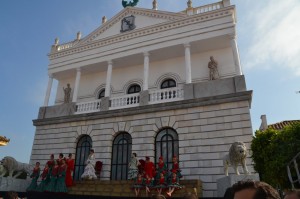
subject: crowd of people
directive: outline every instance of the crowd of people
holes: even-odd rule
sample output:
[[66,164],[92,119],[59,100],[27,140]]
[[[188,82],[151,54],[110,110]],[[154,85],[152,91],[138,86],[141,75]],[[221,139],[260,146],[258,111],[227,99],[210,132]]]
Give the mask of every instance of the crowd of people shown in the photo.
[[[50,158],[45,165],[44,169],[43,170],[41,174],[40,163],[36,162],[35,166],[31,175],[30,176],[32,179],[31,183],[27,189],[27,192],[37,191],[38,192],[50,192],[63,193],[67,193],[67,187],[69,187],[73,185],[73,180],[72,176],[74,169],[74,159],[72,158],[72,154],[68,154],[68,158],[65,158],[63,154],[59,154],[59,157],[56,161],[53,154],[51,154]],[[39,185],[38,186],[38,181],[40,177],[41,181]]]
[[137,197],[140,195],[141,189],[145,189],[146,197],[152,190],[156,190],[160,196],[164,190],[167,196],[171,196],[174,191],[182,188],[178,180],[182,177],[181,172],[179,165],[177,156],[173,156],[172,161],[172,169],[169,170],[166,165],[162,156],[159,157],[159,161],[156,167],[149,157],[146,156],[144,166],[137,160],[135,152],[131,155],[131,160],[129,164],[128,179],[130,180],[134,180],[133,188]]
[[[145,160],[138,160],[136,153],[132,153],[128,168],[128,180],[132,180],[134,183],[132,187],[137,198],[141,195],[141,190],[145,190],[146,196],[153,190],[157,192],[156,198],[164,198],[164,194],[169,197],[177,190],[183,187],[179,182],[179,179],[182,178],[177,156],[173,156],[171,169],[168,169],[167,165],[164,161],[164,158],[161,156],[156,166],[150,159],[150,157],[145,157]],[[74,161],[70,153],[67,159],[61,153],[56,161],[53,154],[52,154],[46,164],[41,174],[40,163],[37,162],[30,177],[32,178],[31,184],[27,189],[28,192],[33,191],[44,192],[67,193],[67,187],[73,186],[73,179],[72,175],[74,170]],[[223,198],[226,199],[281,199],[278,191],[268,184],[263,182],[247,180],[248,181],[241,181],[228,188]],[[82,179],[96,179],[95,170],[95,160],[94,151],[92,148],[86,162],[84,172],[81,176]],[[284,199],[300,199],[300,190],[286,191],[285,194]],[[197,196],[193,194],[186,197],[191,199]],[[38,186],[39,177],[42,180]]]

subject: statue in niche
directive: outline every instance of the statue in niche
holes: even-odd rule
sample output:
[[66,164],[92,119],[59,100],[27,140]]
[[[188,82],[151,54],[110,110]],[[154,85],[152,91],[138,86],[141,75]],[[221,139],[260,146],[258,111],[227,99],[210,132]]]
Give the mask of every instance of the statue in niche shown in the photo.
[[69,83],[68,83],[66,88],[63,87],[64,93],[64,103],[69,103],[72,101],[70,100],[71,98],[70,99],[71,94],[71,90],[72,90]]
[[219,79],[218,66],[218,65],[217,61],[215,61],[213,56],[210,56],[210,60],[208,64],[208,67],[210,71],[209,73],[210,77],[209,78],[210,80],[214,80]]

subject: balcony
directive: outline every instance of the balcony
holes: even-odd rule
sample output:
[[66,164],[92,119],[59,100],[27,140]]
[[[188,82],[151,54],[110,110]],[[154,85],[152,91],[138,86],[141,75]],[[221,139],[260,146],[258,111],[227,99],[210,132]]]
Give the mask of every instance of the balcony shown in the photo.
[[[148,98],[148,104],[153,104],[170,102],[182,100],[184,99],[184,92],[182,88],[174,87],[175,88],[162,89],[149,91]],[[109,110],[113,110],[127,108],[135,107],[140,106],[140,93],[136,93],[134,94],[125,95],[117,97],[112,97],[108,100],[110,101]],[[97,101],[84,102],[76,103],[76,109],[75,114],[80,114],[96,112],[101,111],[101,100],[95,100]]]

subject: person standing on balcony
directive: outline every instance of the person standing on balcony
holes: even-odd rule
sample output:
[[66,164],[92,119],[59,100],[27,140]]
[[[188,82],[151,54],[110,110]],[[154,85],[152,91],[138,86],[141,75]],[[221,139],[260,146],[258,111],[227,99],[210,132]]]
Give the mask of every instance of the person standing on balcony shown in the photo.
[[68,155],[68,159],[66,161],[67,166],[66,177],[66,185],[67,187],[71,187],[73,184],[73,180],[72,176],[74,169],[74,159],[72,159],[72,153],[71,153]]
[[130,162],[128,166],[129,166],[128,175],[128,180],[132,180],[136,179],[138,172],[138,167],[140,163],[139,162],[136,156],[138,155],[136,153],[132,153]]
[[72,88],[71,90],[70,85],[68,82],[67,87],[68,88],[64,88],[63,86],[64,94],[64,103],[70,103],[71,101],[71,97],[70,99],[71,93]]
[[155,167],[153,162],[151,162],[149,157],[146,157],[145,166],[145,176],[147,176],[152,179],[154,177],[155,171]]
[[94,149],[90,149],[90,153],[86,162],[86,168],[85,166],[84,172],[81,176],[82,179],[87,179],[91,180],[93,179],[97,179],[97,176],[95,174],[95,160]]

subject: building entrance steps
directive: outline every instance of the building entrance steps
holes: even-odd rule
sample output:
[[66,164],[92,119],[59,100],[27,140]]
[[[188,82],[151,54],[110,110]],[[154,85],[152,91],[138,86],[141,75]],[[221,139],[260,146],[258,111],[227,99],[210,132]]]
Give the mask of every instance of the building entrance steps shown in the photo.
[[[88,180],[84,181],[76,182],[74,186],[68,189],[69,190],[69,194],[74,195],[95,196],[126,197],[135,197],[134,189],[132,189],[133,181],[105,181],[107,180],[100,181],[98,180],[92,181],[93,180]],[[189,192],[193,193],[197,192],[198,196],[201,197],[202,195],[202,182],[199,180],[181,180],[179,183],[185,187],[180,190],[176,190],[172,195],[172,198],[181,197],[186,193]],[[157,190],[153,188],[148,197],[154,194],[157,194]],[[140,197],[146,197],[145,190],[146,189],[142,189]],[[166,195],[165,192],[162,194]]]

